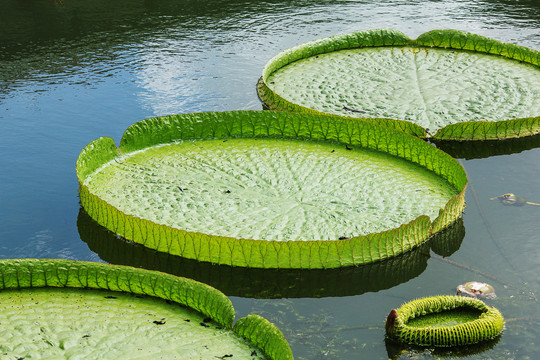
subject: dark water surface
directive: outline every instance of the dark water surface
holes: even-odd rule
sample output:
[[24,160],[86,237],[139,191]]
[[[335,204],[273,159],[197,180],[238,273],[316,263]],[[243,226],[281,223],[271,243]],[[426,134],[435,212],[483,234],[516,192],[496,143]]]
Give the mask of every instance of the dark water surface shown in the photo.
[[468,357],[480,359],[540,359],[540,308],[537,298],[540,294],[540,206],[512,207],[488,199],[510,191],[540,203],[540,140],[537,136],[521,143],[499,144],[495,147],[472,148],[472,155],[453,149],[470,176],[464,222],[414,253],[375,266],[341,270],[304,272],[260,271],[244,272],[237,269],[219,269],[147,251],[123,243],[94,224],[80,210],[74,166],[82,147],[102,135],[118,140],[130,124],[148,117],[177,113],[247,109],[261,110],[254,86],[266,62],[279,51],[313,39],[360,30],[392,27],[412,37],[436,28],[461,29],[540,50],[540,0],[353,1],[300,1],[60,0],[2,0],[0,10],[0,258],[60,258],[121,263],[154,268],[206,281],[230,294],[239,316],[254,312],[267,317],[283,330],[297,359],[377,359],[398,358],[402,348],[384,341],[384,320],[391,309],[416,297],[454,293],[457,285],[472,279],[492,283],[500,297],[489,302],[499,308],[508,321],[501,339],[476,347],[449,351],[411,350],[400,358]]

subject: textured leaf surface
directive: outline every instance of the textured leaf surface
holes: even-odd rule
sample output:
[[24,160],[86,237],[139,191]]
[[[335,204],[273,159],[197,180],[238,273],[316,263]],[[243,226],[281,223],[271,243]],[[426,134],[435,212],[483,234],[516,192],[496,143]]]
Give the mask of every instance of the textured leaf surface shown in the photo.
[[[121,169],[125,166],[130,153],[158,145],[190,140],[221,139],[234,143],[233,138],[269,138],[328,141],[341,143],[336,149],[327,148],[326,155],[333,155],[338,149],[345,154],[353,154],[357,150],[347,150],[357,147],[379,151],[402,158],[433,172],[449,183],[455,190],[448,197],[446,205],[440,203],[434,224],[437,230],[447,226],[460,216],[464,203],[464,191],[467,181],[464,171],[454,159],[422,141],[397,131],[393,131],[361,121],[325,116],[267,112],[228,112],[191,114],[149,119],[135,124],[126,130],[118,151],[120,155],[109,163]],[[89,187],[95,172],[79,171],[80,191],[81,202],[90,216],[103,226],[131,240],[151,248],[192,259],[228,265],[273,268],[319,268],[348,266],[381,260],[413,248],[427,239],[434,229],[427,215],[421,215],[409,223],[384,232],[378,232],[337,241],[314,239],[303,241],[274,241],[252,240],[184,230],[134,214],[110,204]],[[217,187],[223,193],[218,194],[224,203],[234,198],[234,191],[250,183],[246,180],[228,189]],[[190,191],[190,187],[184,184],[161,183],[177,198]],[[92,157],[94,149],[101,158],[101,147],[92,142],[92,149],[83,152],[78,162],[77,169],[83,168],[88,161],[81,158]],[[153,166],[144,166],[150,178],[157,179],[157,167]],[[161,204],[166,211],[176,214],[180,211],[167,203]],[[290,172],[294,162],[285,161],[283,174]],[[280,184],[279,188],[294,187],[299,184],[297,179],[287,184]],[[280,179],[266,179],[273,191]],[[256,161],[242,161],[264,167],[269,165]],[[299,173],[292,177],[302,178],[306,174]],[[146,206],[153,211],[154,203]],[[139,191],[150,191],[146,186]],[[274,166],[281,166],[278,159]],[[194,184],[193,192],[199,184]],[[252,174],[243,174],[248,178]],[[114,190],[110,195],[117,195]]]
[[227,295],[251,298],[271,298],[328,297],[349,296],[391,288],[418,276],[426,269],[429,258],[430,248],[438,255],[448,257],[459,249],[465,236],[465,230],[462,217],[447,228],[435,234],[429,241],[406,253],[378,262],[359,266],[333,269],[264,269],[235,267],[205,263],[155,251],[142,246],[125,241],[92,220],[82,208],[76,221],[81,240],[103,260],[110,263],[126,265],[160,271],[193,279],[215,287]]
[[410,319],[408,323],[409,326],[419,328],[430,326],[435,327],[439,327],[452,326],[469,322],[478,319],[482,312],[474,309],[459,308],[440,312],[428,314]]
[[235,358],[244,359],[292,359],[290,348],[277,328],[264,319],[260,319],[260,327],[255,325],[237,335],[231,328],[234,317],[234,311],[228,298],[214,288],[192,280],[156,272],[120,266],[63,260],[24,260],[0,260],[0,324],[0,352],[10,359],[28,358],[109,359],[157,358],[166,359]]
[[180,359],[210,359],[232,354],[234,359],[265,359],[260,349],[250,344],[232,331],[220,325],[199,313],[174,303],[168,303],[151,298],[96,290],[48,289],[30,289],[0,292],[0,320],[2,327],[0,334],[0,354],[10,354],[2,359],[36,358],[89,359],[135,359],[139,358]]
[[[403,34],[396,39],[396,32],[380,30],[341,35],[304,44],[277,55],[266,66],[258,86],[259,97],[272,109],[304,112],[317,112],[364,118],[420,136],[418,129],[388,119],[404,120],[419,125],[437,138],[458,140],[507,138],[524,136],[540,132],[540,69],[538,65],[540,56],[537,51],[464,32],[452,30],[433,31],[422,35],[416,40],[407,39]],[[372,42],[373,37],[383,37],[384,46]],[[358,42],[342,41],[354,37],[368,39]]]
[[148,148],[110,161],[82,183],[94,194],[126,214],[139,216],[152,221],[187,231],[232,237],[271,240],[337,240],[341,237],[349,238],[393,229],[422,215],[437,217],[439,210],[458,192],[450,184],[426,169],[390,155],[360,148],[348,149],[342,144],[270,139],[228,139],[185,142]]
[[423,346],[436,346],[445,347],[472,344],[493,338],[502,332],[504,324],[504,320],[501,314],[496,308],[488,306],[480,300],[472,298],[456,296],[436,296],[414,300],[401,306],[397,311],[393,310],[388,317],[386,325],[387,334],[392,338],[405,343]]
[[434,132],[450,124],[468,121],[493,121],[529,117],[540,113],[540,69],[535,66],[487,54],[430,48],[395,47],[346,50],[324,54],[295,62],[277,71],[268,78],[271,89],[291,102],[323,112],[348,116],[358,116],[372,118],[391,118],[411,121]]

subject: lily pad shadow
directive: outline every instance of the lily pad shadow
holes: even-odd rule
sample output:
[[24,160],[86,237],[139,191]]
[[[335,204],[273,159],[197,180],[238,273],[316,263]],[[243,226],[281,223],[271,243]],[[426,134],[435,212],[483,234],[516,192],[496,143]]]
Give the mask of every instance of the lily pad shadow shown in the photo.
[[78,217],[77,224],[80,237],[101,259],[109,263],[126,265],[159,271],[193,279],[215,287],[229,296],[260,298],[336,297],[357,295],[388,289],[408,281],[418,276],[426,269],[430,254],[430,249],[442,256],[448,256],[458,250],[465,235],[465,228],[461,217],[448,228],[437,233],[428,241],[414,250],[386,260],[361,266],[332,269],[267,269],[234,267],[201,262],[153,250],[126,240],[103,227],[93,220],[81,206]]

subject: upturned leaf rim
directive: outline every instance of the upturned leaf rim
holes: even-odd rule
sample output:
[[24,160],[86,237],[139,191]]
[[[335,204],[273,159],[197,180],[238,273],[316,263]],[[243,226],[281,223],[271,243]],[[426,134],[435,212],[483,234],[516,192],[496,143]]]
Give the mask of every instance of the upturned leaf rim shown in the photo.
[[[473,344],[492,339],[499,335],[502,331],[504,326],[504,319],[499,310],[488,305],[479,299],[459,296],[433,296],[414,300],[404,304],[396,310],[392,310],[386,320],[386,333],[389,338],[412,345],[424,346],[449,347]],[[430,314],[453,310],[459,308],[465,308],[477,310],[481,313],[477,319],[459,324],[448,326],[436,326],[414,327],[407,325],[408,321],[413,318]]]
[[[449,29],[441,30],[432,30],[422,34],[416,39],[411,39],[401,32],[393,29],[376,29],[345,34],[341,34],[308,42],[283,51],[278,54],[268,61],[264,68],[257,84],[257,92],[261,101],[271,110],[287,111],[316,114],[324,113],[289,101],[273,91],[267,84],[268,79],[275,71],[293,62],[313,56],[335,51],[368,47],[402,46],[448,48],[496,55],[515,60],[540,67],[540,52],[535,50],[511,43],[504,43],[500,41],[465,31]],[[368,118],[363,120],[399,130],[421,138],[429,137],[434,139],[464,141],[506,139],[529,136],[540,133],[540,113],[538,116],[494,121],[467,121],[449,125],[439,129],[434,135],[429,136],[424,128],[412,122],[398,119],[378,118]]]
[[[133,124],[125,131],[118,149],[111,138],[103,137],[93,141],[83,149],[77,161],[76,170],[80,186],[79,191],[82,206],[91,217],[101,225],[127,239],[156,250],[191,259],[224,265],[263,268],[314,269],[354,266],[377,261],[408,251],[423,243],[433,234],[453,223],[462,214],[467,178],[463,167],[452,157],[419,139],[399,131],[385,128],[362,120],[323,115],[265,111],[231,111],[182,114],[151,118]],[[451,198],[432,222],[428,216],[423,215],[395,229],[344,240],[274,241],[226,237],[186,231],[160,224],[132,215],[125,214],[90,191],[83,181],[101,166],[119,156],[151,146],[183,140],[229,138],[235,137],[296,139],[330,141],[384,152],[422,166],[448,181],[457,191],[457,195]]]
[[9,290],[39,288],[62,288],[103,290],[148,296],[174,302],[192,309],[212,319],[222,326],[233,331],[261,349],[272,360],[293,360],[293,354],[281,331],[274,325],[267,320],[257,315],[252,314],[238,320],[234,326],[235,312],[232,303],[228,297],[220,291],[206,284],[197,281],[160,272],[126,266],[83,261],[60,259],[0,259],[0,291]]

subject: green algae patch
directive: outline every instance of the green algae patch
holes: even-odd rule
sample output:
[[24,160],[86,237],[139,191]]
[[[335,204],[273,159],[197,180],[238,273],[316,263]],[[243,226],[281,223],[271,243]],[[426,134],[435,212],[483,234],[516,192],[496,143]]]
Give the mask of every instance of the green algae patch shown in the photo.
[[[386,126],[390,126],[420,137],[426,136],[446,140],[480,140],[510,138],[530,135],[540,132],[540,82],[539,55],[537,51],[456,30],[444,30],[425,33],[415,40],[409,39],[403,34],[392,30],[377,30],[336,36],[304,44],[280,53],[267,64],[258,85],[259,98],[272,109],[305,112],[322,113],[361,118]],[[383,38],[382,42],[372,38]]]
[[[126,131],[118,150],[110,138],[97,139],[84,149],[77,163],[82,205],[91,217],[110,230],[128,239],[154,249],[192,259],[226,265],[271,268],[323,268],[356,265],[384,259],[415,247],[459,217],[464,205],[465,173],[455,160],[418,139],[365,122],[328,116],[266,112],[240,112],[187,114],[150,119],[135,124]],[[94,153],[101,161],[92,161]]]
[[[120,266],[63,260],[21,260],[0,260],[1,287],[0,296],[0,353],[7,359],[33,358],[94,359],[126,359],[145,358],[178,359],[223,358],[232,357],[240,359],[293,359],[290,350],[280,331],[265,319],[252,315],[240,322],[241,326],[233,329],[234,313],[230,300],[217,290],[199,282],[156,272]],[[247,328],[242,324],[253,317],[258,317],[258,323]]]
[[412,345],[425,346],[447,347],[467,345],[477,343],[495,338],[502,332],[504,325],[504,318],[496,308],[486,305],[483,301],[472,298],[456,296],[435,296],[415,300],[405,304],[396,310],[392,310],[386,320],[386,330],[388,337],[394,340]]

